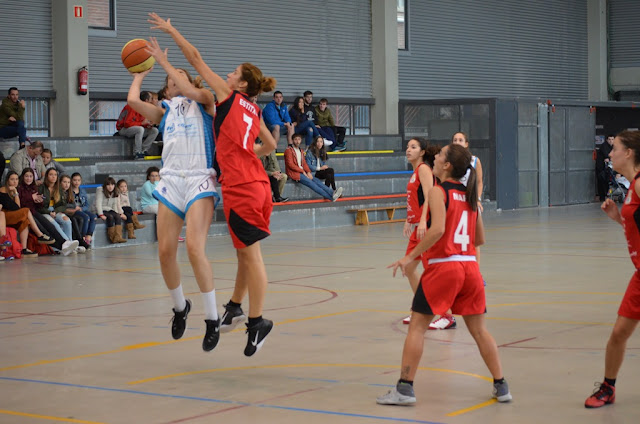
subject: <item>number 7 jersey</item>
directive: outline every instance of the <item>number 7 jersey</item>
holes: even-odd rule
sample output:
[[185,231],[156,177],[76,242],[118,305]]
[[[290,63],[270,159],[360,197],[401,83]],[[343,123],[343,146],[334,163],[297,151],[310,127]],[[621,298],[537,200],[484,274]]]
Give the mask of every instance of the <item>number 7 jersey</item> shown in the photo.
[[216,161],[219,167],[221,176],[220,181],[223,186],[233,186],[258,181],[269,183],[268,178],[261,162],[254,152],[254,143],[260,132],[261,112],[259,107],[248,99],[246,95],[234,90],[227,98],[216,104],[216,112],[213,124],[216,141]]
[[461,183],[450,181],[446,181],[439,185],[433,188],[444,192],[446,212],[445,232],[441,238],[429,249],[425,253],[425,260],[450,258],[454,261],[456,256],[475,256],[475,237],[477,217],[477,212],[472,211],[470,206],[466,198],[466,187]]

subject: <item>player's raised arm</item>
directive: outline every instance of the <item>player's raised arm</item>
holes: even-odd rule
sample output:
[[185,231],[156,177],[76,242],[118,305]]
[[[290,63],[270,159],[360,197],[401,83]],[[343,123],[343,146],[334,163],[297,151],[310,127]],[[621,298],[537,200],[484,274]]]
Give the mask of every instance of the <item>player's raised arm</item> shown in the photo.
[[128,93],[127,102],[129,106],[142,115],[151,122],[155,124],[160,123],[164,114],[164,110],[156,105],[140,100],[140,95],[142,82],[148,73],[150,73],[153,68],[148,69],[150,70],[138,73],[129,73],[134,77]]
[[148,22],[152,24],[152,29],[158,29],[170,35],[174,40],[183,53],[185,57],[198,73],[214,91],[219,100],[223,100],[229,95],[231,91],[224,79],[219,75],[210,69],[204,61],[197,48],[190,43],[176,28],[172,26],[169,19],[165,20],[160,17],[156,13],[152,12],[149,16]]

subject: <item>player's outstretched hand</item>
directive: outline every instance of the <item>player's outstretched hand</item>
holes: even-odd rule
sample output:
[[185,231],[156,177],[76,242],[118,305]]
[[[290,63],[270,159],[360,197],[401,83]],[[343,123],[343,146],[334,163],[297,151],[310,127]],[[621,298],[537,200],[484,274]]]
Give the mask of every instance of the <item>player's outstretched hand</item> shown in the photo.
[[406,276],[405,269],[409,262],[411,261],[408,256],[406,256],[401,259],[393,263],[386,268],[392,268],[393,270],[393,277],[397,276],[396,275],[397,269],[400,268],[403,276]]
[[153,69],[153,67],[152,67],[147,70],[142,72],[135,73],[129,71],[130,75],[135,79],[137,78],[140,79],[144,79]]
[[621,216],[619,210],[617,206],[613,200],[609,198],[608,198],[602,203],[601,208],[610,218],[617,222],[622,222],[621,220]]
[[147,15],[149,16],[148,23],[152,24],[151,29],[158,29],[164,32],[169,33],[173,28],[170,22],[170,19],[164,20],[158,15],[154,12],[152,12]]
[[150,37],[146,51],[153,56],[156,61],[161,65],[168,63],[168,47],[163,51],[155,37]]

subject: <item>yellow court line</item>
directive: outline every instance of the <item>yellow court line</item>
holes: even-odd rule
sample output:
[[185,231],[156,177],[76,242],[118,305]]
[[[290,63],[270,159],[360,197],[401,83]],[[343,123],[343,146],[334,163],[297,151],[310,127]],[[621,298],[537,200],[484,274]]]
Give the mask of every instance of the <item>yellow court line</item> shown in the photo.
[[497,402],[497,399],[491,399],[491,400],[475,405],[471,407],[452,412],[452,413],[447,414],[447,416],[452,417],[460,415],[469,412],[488,406]]
[[49,416],[34,414],[5,410],[0,409],[0,414],[19,416],[33,418],[44,419],[54,421],[73,423],[88,424],[105,424],[100,422],[82,420],[67,418]]

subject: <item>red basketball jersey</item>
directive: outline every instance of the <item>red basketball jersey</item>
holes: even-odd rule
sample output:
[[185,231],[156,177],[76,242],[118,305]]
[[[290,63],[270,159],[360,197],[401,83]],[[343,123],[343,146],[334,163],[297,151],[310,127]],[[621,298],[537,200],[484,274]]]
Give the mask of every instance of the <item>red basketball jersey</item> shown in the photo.
[[444,192],[446,212],[445,231],[442,237],[429,249],[425,253],[425,259],[446,258],[456,255],[471,256],[475,256],[475,236],[477,217],[477,212],[472,211],[466,199],[466,187],[461,183],[450,181],[445,181],[438,187]]
[[415,223],[419,223],[422,212],[422,208],[425,200],[419,176],[419,170],[421,166],[428,166],[424,163],[421,163],[414,171],[407,185],[407,222],[414,224]]
[[214,130],[216,142],[216,161],[220,171],[219,181],[226,186],[233,186],[256,181],[269,182],[268,178],[261,162],[254,152],[254,144],[260,130],[261,112],[260,108],[248,99],[246,95],[234,90],[226,99],[216,104],[216,112],[214,120]]
[[636,269],[640,269],[640,199],[635,191],[635,186],[636,180],[640,177],[640,173],[638,173],[631,184],[624,204],[622,208],[621,213],[625,235],[627,240],[630,257]]

